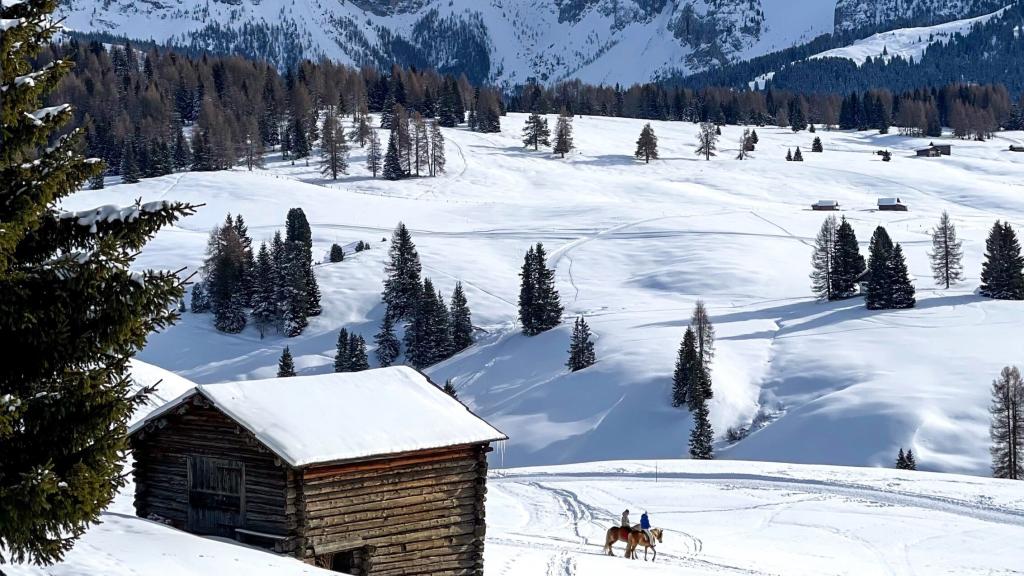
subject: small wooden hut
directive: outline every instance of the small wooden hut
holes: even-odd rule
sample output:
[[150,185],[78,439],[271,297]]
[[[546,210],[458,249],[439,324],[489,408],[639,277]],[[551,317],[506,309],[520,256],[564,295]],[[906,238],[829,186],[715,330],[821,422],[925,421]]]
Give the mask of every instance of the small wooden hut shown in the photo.
[[819,200],[811,206],[812,210],[817,211],[835,211],[839,210],[839,202],[832,200]]
[[928,147],[916,151],[917,156],[922,157],[930,157],[951,156],[951,145],[945,144],[935,145],[934,143],[930,143]]
[[907,205],[903,204],[902,199],[898,198],[880,198],[878,201],[878,210],[883,211],[908,211]]
[[490,444],[507,438],[427,379],[422,373],[407,367],[393,367],[360,372],[199,385],[131,426],[137,513],[193,533],[233,538],[296,557],[318,566],[359,576],[436,575],[482,575],[487,461]]

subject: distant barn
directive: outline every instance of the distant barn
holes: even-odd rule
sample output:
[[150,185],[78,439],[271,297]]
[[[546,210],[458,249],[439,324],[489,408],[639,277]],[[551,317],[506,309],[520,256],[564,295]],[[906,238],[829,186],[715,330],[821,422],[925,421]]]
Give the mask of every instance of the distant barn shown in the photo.
[[938,145],[931,143],[927,148],[917,150],[916,154],[920,157],[930,157],[951,156],[951,145],[946,144]]
[[812,205],[812,210],[817,211],[832,211],[839,210],[839,202],[832,200],[820,200],[813,204]]
[[908,207],[904,204],[900,198],[880,198],[878,201],[878,210],[885,211],[907,211]]
[[232,538],[293,556],[318,566],[357,575],[482,575],[487,461],[490,443],[507,438],[418,372],[403,366],[359,372],[200,385],[160,408],[131,427],[137,514],[195,533]]
[[1013,145],[1009,145],[1009,150],[1012,152],[1024,152],[1024,146]]

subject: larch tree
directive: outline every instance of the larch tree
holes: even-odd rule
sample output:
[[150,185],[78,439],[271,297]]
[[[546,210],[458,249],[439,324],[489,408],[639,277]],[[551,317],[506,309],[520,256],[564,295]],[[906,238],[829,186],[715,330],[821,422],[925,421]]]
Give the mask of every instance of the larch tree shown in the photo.
[[367,167],[371,172],[373,178],[376,178],[378,173],[382,170],[383,156],[380,139],[376,130],[371,129],[366,138],[367,145],[366,152],[366,159]]
[[836,237],[838,225],[835,216],[829,215],[823,223],[816,237],[812,260],[812,290],[820,300],[832,300],[836,298],[836,293],[833,283],[835,275]]
[[746,129],[740,138],[739,145],[738,154],[736,158],[738,160],[746,160],[749,156],[749,152],[748,148],[750,145],[750,133],[749,129]]
[[533,112],[528,117],[524,125],[522,136],[522,140],[525,147],[531,147],[536,151],[541,146],[550,146],[550,131],[547,120],[537,112]]
[[690,327],[694,333],[697,356],[703,374],[699,385],[703,390],[703,399],[709,399],[713,397],[711,378],[711,369],[714,356],[715,340],[715,331],[705,304],[702,300],[698,300],[695,304],[690,323]]
[[553,148],[553,152],[559,154],[561,158],[564,158],[566,153],[570,152],[574,147],[572,124],[572,119],[567,114],[564,109],[559,116],[556,123],[555,136],[555,142]]
[[285,346],[279,359],[277,375],[279,378],[296,376],[296,374],[293,357],[288,346]]
[[647,164],[652,159],[658,159],[657,137],[649,122],[643,128],[639,137],[634,155],[637,159],[643,159]]
[[172,324],[178,316],[177,304],[184,293],[183,282],[172,272],[132,271],[135,256],[160,229],[193,212],[193,206],[164,200],[119,208],[107,206],[80,212],[61,212],[56,206],[104,168],[101,162],[81,157],[79,129],[57,136],[75,113],[69,105],[38,106],[70,70],[70,62],[60,59],[34,69],[37,56],[61,28],[51,17],[57,0],[0,3],[0,192],[8,200],[0,203],[0,340],[6,360],[0,367],[0,562],[54,563],[60,560],[125,485],[123,470],[128,423],[135,409],[146,401],[146,391],[134,391],[128,361],[142,348],[149,334]]
[[947,288],[963,279],[963,272],[962,259],[963,255],[962,242],[958,239],[955,226],[947,212],[943,211],[938,224],[932,233],[932,242],[933,248],[929,255],[934,278],[937,285]]
[[430,143],[429,132],[425,121],[419,112],[414,112],[412,119],[412,145],[413,149],[412,166],[412,170],[417,177],[421,175],[421,168],[425,173],[430,173]]
[[361,147],[365,147],[372,133],[375,133],[370,123],[369,114],[365,103],[361,103],[353,115],[352,122],[352,127],[349,133],[349,138]]
[[991,423],[990,429],[992,466],[993,476],[997,478],[1024,480],[1024,382],[1017,367],[1004,367],[999,376],[992,384]]
[[335,106],[330,105],[326,107],[322,130],[321,149],[321,174],[336,181],[339,174],[346,174],[348,170],[348,159],[349,149],[344,128]]
[[570,371],[575,372],[586,368],[592,365],[596,362],[596,357],[594,344],[591,338],[591,333],[588,325],[583,317],[578,317],[575,322],[570,342],[569,357],[566,365]]
[[695,155],[702,156],[707,160],[716,155],[717,145],[717,141],[719,137],[718,128],[714,123],[708,122],[701,122],[698,134],[698,146],[695,151]]
[[436,176],[441,173],[445,172],[446,159],[445,152],[445,142],[443,134],[441,130],[441,126],[438,120],[433,120],[430,124],[430,133],[429,137],[430,141],[429,166],[431,176]]

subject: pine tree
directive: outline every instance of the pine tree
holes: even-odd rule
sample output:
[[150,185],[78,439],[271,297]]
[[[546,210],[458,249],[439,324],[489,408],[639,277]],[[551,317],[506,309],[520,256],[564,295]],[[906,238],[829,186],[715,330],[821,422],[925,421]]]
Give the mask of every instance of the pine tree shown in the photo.
[[203,282],[196,282],[192,288],[190,302],[190,311],[193,313],[205,313],[210,311],[210,307],[208,298]]
[[398,146],[398,140],[397,131],[393,130],[390,135],[382,169],[382,176],[388,180],[398,180],[404,178],[406,174],[403,168]]
[[794,156],[793,154],[792,160],[796,162],[803,162],[804,160],[800,147],[798,146],[795,151]]
[[333,243],[330,249],[329,256],[329,262],[334,263],[342,262],[344,259],[344,251],[340,245]]
[[450,378],[446,380],[446,381],[443,387],[443,391],[453,398],[458,399],[457,392]]
[[637,143],[635,154],[636,159],[644,159],[645,163],[649,163],[650,159],[658,159],[657,138],[651,125],[648,122],[643,128]]
[[859,245],[854,230],[843,215],[835,234],[834,251],[831,286],[834,298],[847,298],[856,294],[858,289],[858,280],[866,268],[865,260],[860,253]]
[[341,328],[336,343],[336,351],[334,359],[334,370],[336,373],[341,372],[347,372],[351,371],[352,363],[350,341],[350,335],[346,328]]
[[1024,480],[1024,382],[1018,369],[1008,366],[1003,368],[998,379],[992,382],[991,425],[990,429],[992,466],[993,476],[997,478]]
[[702,156],[709,161],[711,157],[716,156],[718,133],[715,124],[708,122],[702,122],[698,134],[698,146],[695,152],[697,156]]
[[524,126],[522,135],[523,141],[525,147],[533,147],[535,151],[541,146],[550,146],[550,131],[546,118],[535,112],[528,117]]
[[993,227],[986,242],[985,261],[982,268],[980,294],[989,298],[1009,300],[1024,300],[1024,259],[1021,255],[1021,248],[1014,231],[1008,222],[1004,224],[997,221]]
[[376,346],[375,353],[379,367],[385,367],[390,366],[396,360],[400,353],[400,343],[394,332],[394,322],[390,315],[385,314],[381,326],[380,331],[375,335],[374,340]]
[[433,120],[430,125],[430,155],[429,159],[431,176],[436,176],[441,173],[445,172],[445,165],[446,163],[444,138],[438,120]]
[[353,333],[349,336],[348,349],[348,372],[357,372],[369,369],[365,340],[362,336]]
[[890,269],[890,277],[892,281],[891,290],[891,307],[894,309],[906,309],[913,308],[916,304],[915,289],[910,279],[903,251],[901,245],[897,243],[894,247],[892,251],[889,265]]
[[419,302],[421,287],[421,266],[418,254],[409,232],[404,223],[399,222],[392,236],[389,251],[389,260],[385,267],[386,276],[382,298],[387,308],[386,314],[396,320],[411,319]]
[[688,327],[679,348],[673,376],[672,403],[673,407],[688,406],[691,388],[695,375],[695,370],[699,365],[697,358],[696,341],[692,328]]
[[817,153],[823,153],[823,145],[820,137],[815,137],[813,141],[811,151]]
[[689,452],[692,459],[707,460],[713,459],[713,442],[714,436],[711,424],[707,398],[704,397],[701,385],[693,388],[691,403],[696,405],[693,414],[693,427],[691,431]]
[[962,242],[958,240],[955,227],[948,214],[945,210],[941,216],[938,226],[932,231],[932,239],[933,249],[929,254],[934,279],[937,285],[947,288],[963,279],[962,256],[963,258]]
[[[0,366],[0,561],[48,564],[59,561],[125,485],[123,469],[128,424],[134,410],[146,401],[146,394],[135,391],[129,376],[129,362],[151,333],[172,324],[179,316],[175,305],[185,292],[183,282],[170,272],[131,272],[135,256],[158,230],[193,212],[193,207],[179,203],[138,204],[96,219],[94,210],[68,215],[58,210],[60,202],[105,168],[100,160],[85,160],[80,153],[81,129],[58,135],[76,112],[68,105],[39,108],[72,66],[51,50],[50,41],[61,25],[50,17],[57,4],[56,0],[35,0],[28,2],[0,2],[0,84],[0,196],[0,308],[0,346],[6,359]],[[82,218],[92,219],[92,226],[81,226]],[[36,69],[32,67],[43,60],[50,63]]]
[[559,154],[561,158],[564,158],[565,154],[571,151],[574,147],[572,128],[572,120],[563,109],[562,113],[560,114],[556,124],[555,137],[555,142],[553,152]]
[[875,230],[869,246],[868,279],[865,297],[866,307],[870,310],[892,309],[892,288],[893,282],[890,262],[894,247],[885,229],[880,226]]
[[570,371],[575,372],[586,368],[594,364],[596,360],[594,345],[591,339],[591,334],[588,325],[583,317],[578,317],[575,321],[570,343],[569,354],[569,358],[566,364]]
[[321,174],[336,181],[339,174],[347,174],[348,168],[347,160],[349,151],[344,128],[334,106],[328,106],[326,112],[323,124],[321,147]]
[[279,378],[296,376],[296,373],[292,356],[289,347],[286,345],[279,360],[277,376]]
[[822,225],[816,238],[812,261],[812,290],[819,299],[826,300],[832,300],[836,298],[836,290],[833,283],[836,277],[835,267],[837,224],[835,216],[828,216]]
[[[382,168],[382,163],[383,159],[380,140],[376,130],[371,130],[367,138],[367,153],[366,157],[367,167],[371,172],[375,179]],[[397,149],[395,153],[397,161]]]
[[896,461],[896,468],[901,470],[905,470],[909,469],[908,461],[905,454],[901,446],[899,450],[898,455]]
[[912,471],[917,470],[915,458],[911,449],[907,449],[905,460],[906,464],[906,469]]
[[469,347],[473,342],[473,328],[471,318],[471,314],[465,294],[461,282],[457,282],[451,298],[451,321],[450,321],[452,336],[452,352],[456,353]]

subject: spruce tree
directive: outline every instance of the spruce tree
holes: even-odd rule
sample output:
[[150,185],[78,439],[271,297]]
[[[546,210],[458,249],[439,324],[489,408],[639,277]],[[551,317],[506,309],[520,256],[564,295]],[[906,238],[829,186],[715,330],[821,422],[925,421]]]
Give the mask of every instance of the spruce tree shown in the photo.
[[816,238],[812,260],[812,290],[819,299],[826,300],[832,300],[836,298],[836,290],[833,283],[836,278],[835,270],[837,223],[835,216],[829,215],[822,225]]
[[390,315],[385,314],[381,326],[380,331],[375,335],[374,340],[376,346],[375,353],[379,367],[386,367],[392,365],[401,352],[400,347],[400,343],[394,332],[394,321]]
[[386,314],[396,320],[411,319],[414,311],[419,302],[421,287],[421,266],[418,254],[410,233],[403,222],[399,222],[392,236],[389,251],[389,259],[385,266],[386,275],[382,297],[387,309]]
[[68,104],[39,107],[68,72],[72,63],[59,57],[36,69],[35,63],[51,59],[50,41],[61,25],[50,16],[58,3],[54,0],[0,3],[0,153],[0,260],[0,347],[6,360],[0,364],[0,562],[54,563],[60,560],[125,484],[123,469],[128,424],[134,410],[146,401],[146,394],[133,390],[128,361],[142,348],[149,334],[173,323],[179,316],[175,305],[185,292],[182,281],[170,272],[132,272],[134,258],[158,230],[193,212],[192,206],[168,201],[63,214],[56,206],[104,168],[100,161],[84,159],[80,153],[81,130],[58,135],[75,112]]
[[369,369],[365,340],[362,336],[353,333],[349,336],[348,351],[348,371],[353,372],[363,371]]
[[650,159],[658,159],[657,137],[649,122],[643,128],[637,143],[637,147],[634,156],[638,159],[644,159],[645,163],[649,163]]
[[262,243],[259,249],[253,274],[254,280],[254,288],[252,298],[252,317],[262,339],[269,327],[276,325],[279,313],[277,309],[276,292],[276,285],[274,275],[274,269],[269,250],[266,244]]
[[346,328],[341,328],[336,343],[336,351],[334,359],[334,370],[336,373],[341,372],[348,372],[352,371],[352,361],[351,352],[350,335]]
[[453,398],[458,399],[457,391],[453,384],[450,378],[445,381],[445,383],[443,387],[443,391]]
[[534,247],[530,246],[524,258],[524,262],[520,272],[521,284],[518,302],[518,317],[524,334],[529,336],[536,335],[535,327],[536,297],[536,286],[535,253]]
[[398,180],[404,178],[406,174],[403,168],[398,146],[398,137],[396,131],[393,130],[390,135],[382,169],[382,177],[388,180]]
[[[366,156],[367,168],[371,171],[373,178],[377,177],[378,172],[381,172],[383,159],[380,140],[376,130],[371,130],[367,138],[368,143]],[[396,154],[397,157],[397,149]]]
[[943,211],[938,226],[932,231],[932,242],[933,248],[929,255],[934,278],[937,285],[947,288],[963,279],[962,256],[963,258],[962,243],[957,237],[956,229],[947,212]]
[[892,250],[889,266],[890,266],[890,277],[892,281],[891,290],[891,307],[894,309],[907,309],[915,307],[916,303],[915,293],[915,289],[910,279],[903,251],[901,245],[897,243]]
[[1024,300],[1024,259],[1021,255],[1021,249],[1014,230],[1009,223],[1001,223],[997,220],[986,242],[985,261],[982,268],[980,294],[989,298],[1009,300]]
[[693,427],[691,431],[689,446],[689,454],[692,459],[705,460],[713,459],[713,442],[714,436],[711,424],[707,398],[704,397],[701,385],[693,388],[693,397],[690,403],[696,406],[693,412]]
[[526,120],[523,130],[522,139],[525,147],[533,147],[534,150],[538,150],[540,146],[550,146],[550,131],[547,120],[539,114],[534,112]]
[[405,337],[406,356],[412,366],[419,368],[425,368],[447,357],[447,353],[450,348],[450,336],[447,330],[447,313],[429,278],[425,278],[422,285],[412,318],[406,330]]
[[899,450],[898,455],[896,461],[896,468],[901,470],[905,470],[909,469],[908,462],[902,446]]
[[694,370],[698,364],[695,337],[692,328],[688,327],[679,348],[673,376],[672,403],[673,407],[688,406],[690,390],[694,377]]
[[214,325],[217,330],[228,333],[239,333],[244,329],[247,321],[244,298],[245,291],[245,267],[246,263],[244,246],[229,215],[226,220],[225,224],[213,230],[208,242],[207,257],[204,264],[205,283],[211,310],[214,315]]
[[560,325],[563,309],[560,303],[560,297],[556,287],[554,270],[547,267],[546,260],[546,253],[542,243],[538,243],[534,250],[533,276],[534,308],[532,315],[534,322],[533,328],[537,334]]
[[591,339],[591,335],[589,327],[583,317],[578,317],[575,322],[571,338],[570,347],[568,351],[569,357],[566,364],[570,371],[575,372],[586,368],[594,364],[596,360],[594,345]]
[[332,244],[329,255],[329,262],[334,263],[342,262],[344,259],[344,251],[340,245],[336,244]]
[[905,456],[906,468],[908,470],[917,470],[915,458],[911,449],[908,449]]
[[891,309],[893,303],[892,296],[893,288],[892,268],[890,264],[894,247],[885,229],[879,225],[875,231],[870,242],[869,248],[868,279],[865,300],[866,307],[870,310]]
[[283,351],[279,360],[277,376],[279,378],[296,376],[293,358],[287,345]]
[[993,476],[997,478],[1024,480],[1024,382],[1017,367],[1003,367],[998,379],[993,381],[992,386],[991,420],[990,435],[992,443],[990,450],[992,461]]
[[793,161],[792,149],[787,149],[786,160],[787,161]]
[[823,153],[823,145],[820,137],[815,137],[813,141],[811,151],[817,153]]
[[205,313],[210,311],[210,307],[208,297],[203,282],[196,282],[192,288],[190,302],[190,311],[193,313]]
[[136,151],[134,146],[130,143],[125,147],[120,168],[120,173],[123,183],[130,184],[139,182],[141,178],[141,173],[138,164]]
[[572,120],[566,113],[564,109],[558,119],[556,124],[555,135],[555,143],[553,148],[553,152],[559,154],[561,158],[564,158],[566,153],[570,152],[574,147],[572,128]]
[[759,142],[759,138],[757,134],[756,129],[752,129],[750,140],[752,144],[757,145]]
[[800,147],[798,146],[793,156],[793,161],[797,162],[801,162],[804,161]]
[[456,353],[469,347],[473,342],[473,329],[470,310],[468,304],[461,282],[457,282],[451,298],[450,321],[452,337],[452,352]]

